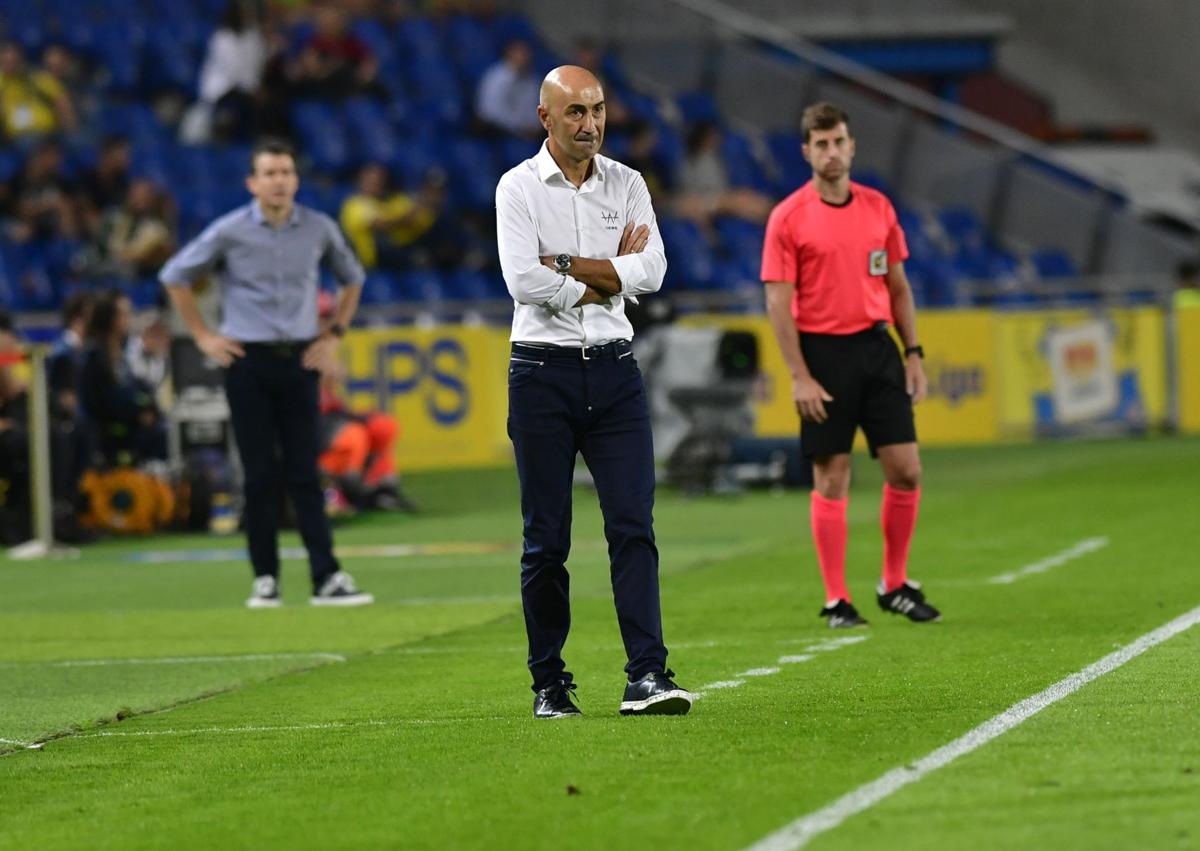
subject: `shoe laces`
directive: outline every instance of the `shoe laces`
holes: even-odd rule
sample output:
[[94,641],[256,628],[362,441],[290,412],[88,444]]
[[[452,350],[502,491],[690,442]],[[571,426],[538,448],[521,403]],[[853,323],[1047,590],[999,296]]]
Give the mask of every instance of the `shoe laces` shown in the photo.
[[560,681],[548,687],[544,690],[547,697],[555,699],[562,698],[570,699],[574,697],[573,693],[577,690],[577,685],[573,682],[568,682],[560,679]]

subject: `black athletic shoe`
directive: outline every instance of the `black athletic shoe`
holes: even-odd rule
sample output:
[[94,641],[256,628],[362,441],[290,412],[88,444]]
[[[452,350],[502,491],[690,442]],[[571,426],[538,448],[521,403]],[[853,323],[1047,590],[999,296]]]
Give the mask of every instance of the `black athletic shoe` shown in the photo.
[[853,628],[867,626],[868,622],[862,617],[851,603],[845,600],[837,600],[834,604],[823,607],[819,615],[828,619],[828,627],[836,629]]
[[919,584],[911,580],[907,581],[893,592],[884,593],[882,585],[878,589],[877,599],[881,609],[896,614],[902,614],[915,622],[935,622],[940,620],[941,616],[938,610],[926,602],[924,595]]
[[534,699],[533,714],[535,718],[559,718],[582,715],[581,711],[572,701],[572,693],[577,688],[575,684],[561,680],[554,684],[537,692]]
[[693,700],[692,694],[675,684],[672,679],[674,673],[670,670],[659,673],[650,673],[635,682],[628,683],[624,693],[624,698],[620,706],[620,715],[684,715],[690,710]]
[[332,606],[351,607],[369,605],[375,601],[373,595],[357,588],[353,578],[348,574],[339,570],[328,577],[322,585],[310,599],[310,604],[314,606]]

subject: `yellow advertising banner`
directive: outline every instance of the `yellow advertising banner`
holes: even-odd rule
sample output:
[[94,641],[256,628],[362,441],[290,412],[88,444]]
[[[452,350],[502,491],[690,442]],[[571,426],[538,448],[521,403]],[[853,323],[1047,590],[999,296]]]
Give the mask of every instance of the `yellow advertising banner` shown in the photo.
[[[994,389],[994,318],[987,311],[924,311],[919,318],[920,335],[927,354],[926,371],[930,386],[930,397],[916,407],[917,430],[921,442],[940,444],[982,443],[996,439],[996,401]],[[791,379],[766,316],[697,315],[685,318],[686,324],[752,332],[757,338],[763,377],[754,405],[755,435],[766,438],[798,435],[799,421],[791,396]]]
[[396,417],[401,429],[397,447],[397,461],[401,471],[499,464],[511,460],[511,449],[506,434],[508,345],[506,328],[443,326],[428,329],[408,328],[354,330],[346,335],[344,349],[347,400],[354,411],[382,410]]
[[1086,427],[1090,431],[1107,428],[1115,432],[1135,430],[1166,422],[1168,400],[1164,313],[1156,307],[1144,307],[1101,311],[1073,310],[1035,311],[995,314],[999,385],[999,437],[1016,440],[1039,434],[1070,434]]
[[1177,385],[1179,389],[1179,427],[1181,431],[1195,433],[1200,431],[1200,304],[1176,307],[1175,315]]

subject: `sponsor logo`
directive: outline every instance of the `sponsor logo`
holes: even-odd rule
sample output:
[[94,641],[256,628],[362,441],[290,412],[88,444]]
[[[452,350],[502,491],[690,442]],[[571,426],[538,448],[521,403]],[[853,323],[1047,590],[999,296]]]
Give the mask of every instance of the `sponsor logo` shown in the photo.
[[601,218],[606,229],[611,230],[616,230],[619,226],[619,214],[616,212],[601,212]]
[[933,360],[927,367],[928,389],[930,398],[943,398],[950,407],[954,407],[966,399],[973,397],[983,397],[985,390],[985,367],[977,364],[957,365]]
[[880,249],[869,252],[869,274],[873,276],[878,276],[885,275],[888,270],[888,253],[886,249]]
[[467,353],[460,341],[450,338],[439,338],[423,346],[409,341],[396,341],[379,344],[375,352],[375,369],[373,374],[347,374],[346,389],[350,394],[367,392],[376,395],[378,409],[386,411],[393,411],[393,402],[399,397],[418,394],[430,421],[442,427],[454,427],[466,418],[470,409],[471,397],[467,379],[470,367]]

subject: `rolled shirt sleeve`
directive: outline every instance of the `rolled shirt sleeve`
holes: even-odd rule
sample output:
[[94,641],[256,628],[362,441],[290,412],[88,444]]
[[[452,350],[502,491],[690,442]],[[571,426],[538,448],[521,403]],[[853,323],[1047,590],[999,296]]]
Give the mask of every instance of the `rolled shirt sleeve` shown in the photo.
[[521,304],[542,306],[553,311],[561,311],[575,306],[586,292],[587,288],[583,283],[548,268],[541,263],[536,226],[521,191],[505,178],[498,186],[496,196],[497,242],[501,268],[506,285],[514,300]]
[[225,218],[212,223],[198,236],[182,248],[164,264],[159,274],[159,281],[166,286],[188,286],[212,269],[221,257],[225,248],[224,232]]
[[657,292],[662,286],[667,266],[664,247],[649,193],[644,178],[639,174],[630,182],[629,189],[627,220],[638,226],[644,224],[649,225],[650,231],[646,247],[641,253],[612,257],[610,260],[621,282],[621,295],[627,297]]
[[362,285],[366,277],[364,268],[347,241],[345,236],[337,223],[327,216],[323,216],[327,234],[327,239],[324,257],[338,282],[345,286],[357,286]]

